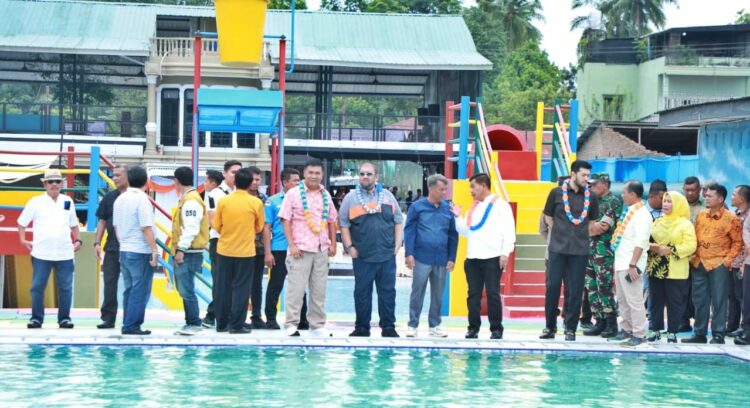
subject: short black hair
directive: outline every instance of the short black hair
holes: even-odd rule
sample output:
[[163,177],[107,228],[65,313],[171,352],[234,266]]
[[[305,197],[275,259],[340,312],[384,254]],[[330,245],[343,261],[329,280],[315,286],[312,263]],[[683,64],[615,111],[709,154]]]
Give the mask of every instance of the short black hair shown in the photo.
[[184,166],[177,168],[174,172],[174,178],[180,185],[185,186],[193,186],[193,172],[191,168]]
[[237,189],[243,190],[247,190],[251,184],[253,180],[253,174],[249,168],[242,168],[235,174],[235,185]]
[[282,170],[281,174],[281,178],[283,182],[289,181],[292,176],[295,175],[300,176],[300,174],[298,170],[291,168],[286,168]]
[[127,170],[127,175],[129,186],[135,188],[141,188],[145,186],[148,180],[148,175],[146,170],[143,166],[129,166]]
[[666,192],[667,190],[667,186],[666,182],[660,179],[656,179],[651,182],[649,190],[649,196],[653,195]]
[[705,186],[706,190],[710,190],[715,192],[721,197],[723,201],[726,200],[727,195],[727,191],[726,187],[720,184],[715,182],[716,183],[709,183]]
[[234,166],[238,166],[242,167],[242,163],[240,161],[236,160],[228,160],[224,165],[224,172],[229,171],[230,168]]
[[303,168],[303,171],[307,169],[309,167],[319,167],[324,170],[324,166],[323,163],[320,159],[314,158],[310,158],[305,164]]
[[746,185],[739,185],[734,188],[738,190],[737,192],[740,197],[744,199],[746,203],[750,203],[750,186]]
[[206,173],[206,179],[215,182],[216,184],[220,184],[222,183],[224,178],[222,173],[220,171],[214,170],[207,170]]
[[575,160],[571,165],[571,173],[578,173],[581,168],[590,170],[592,169],[592,165],[588,162],[583,160]]
[[562,186],[569,178],[570,180],[570,176],[559,176],[557,179],[557,184],[558,186]]
[[689,176],[684,179],[684,184],[689,185],[696,185],[700,186],[700,181],[697,177],[693,176]]
[[478,173],[470,177],[469,182],[473,181],[479,184],[485,185],[487,188],[491,188],[491,181],[489,175],[485,173]]
[[627,191],[635,194],[638,198],[642,198],[643,196],[644,191],[644,187],[642,183],[640,181],[636,180],[628,180],[630,181],[626,182],[623,188],[628,190]]
[[249,166],[248,168],[252,175],[262,175],[263,173],[258,167],[254,166]]

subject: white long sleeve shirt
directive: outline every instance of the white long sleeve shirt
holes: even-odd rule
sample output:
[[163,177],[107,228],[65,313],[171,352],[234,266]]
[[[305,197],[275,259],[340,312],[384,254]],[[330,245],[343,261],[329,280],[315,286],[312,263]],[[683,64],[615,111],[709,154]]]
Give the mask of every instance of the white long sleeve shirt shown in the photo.
[[[508,256],[513,252],[516,239],[515,222],[510,205],[502,199],[496,199],[485,223],[480,229],[471,231],[464,218],[455,216],[456,229],[459,234],[468,238],[467,253],[467,259],[488,259],[503,256]],[[493,197],[491,194],[476,206],[472,219],[472,227],[479,224],[488,205],[492,202]]]
[[653,221],[652,216],[647,207],[643,206],[634,213],[623,233],[622,238],[615,252],[615,262],[614,266],[616,271],[628,270],[635,248],[638,247],[643,249],[641,256],[636,264],[639,269],[645,273],[649,243]]
[[195,200],[189,200],[184,203],[181,210],[182,228],[179,241],[178,240],[177,248],[186,252],[202,252],[204,249],[195,249],[191,251],[189,249],[193,241],[200,231],[201,223],[203,216],[203,208],[199,202]]

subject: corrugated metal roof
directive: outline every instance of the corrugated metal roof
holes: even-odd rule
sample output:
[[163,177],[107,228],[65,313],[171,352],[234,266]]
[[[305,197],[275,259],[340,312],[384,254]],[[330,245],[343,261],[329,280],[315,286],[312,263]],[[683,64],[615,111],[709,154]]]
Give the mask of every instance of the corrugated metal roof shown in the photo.
[[[491,69],[491,62],[477,52],[468,29],[461,16],[412,15],[297,11],[295,56],[299,64],[406,69],[453,69],[476,70]],[[202,7],[50,0],[0,0],[0,9],[5,18],[0,27],[0,50],[13,51],[95,54],[120,54],[146,57],[149,52],[149,39],[155,35],[157,16],[214,17],[214,8]],[[266,34],[291,36],[289,12],[273,10],[267,13]],[[271,46],[272,58],[277,59],[278,50]]]

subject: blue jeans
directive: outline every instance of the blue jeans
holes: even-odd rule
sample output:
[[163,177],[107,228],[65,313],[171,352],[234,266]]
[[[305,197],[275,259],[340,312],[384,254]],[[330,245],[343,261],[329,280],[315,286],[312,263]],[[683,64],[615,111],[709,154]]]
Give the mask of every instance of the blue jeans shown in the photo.
[[395,256],[386,262],[373,263],[365,262],[357,259],[353,259],[353,265],[355,280],[354,294],[356,318],[355,327],[369,331],[372,311],[372,291],[374,282],[377,291],[378,299],[379,325],[382,330],[395,328],[395,297],[396,269]]
[[200,318],[200,312],[198,300],[194,288],[194,275],[201,273],[201,269],[203,260],[203,253],[185,253],[184,259],[182,263],[176,263],[174,271],[177,289],[183,301],[183,305],[185,313],[185,320],[187,325],[200,326],[202,322]]
[[44,293],[52,269],[54,266],[57,286],[58,302],[58,323],[70,318],[70,311],[72,303],[74,263],[73,259],[61,261],[52,261],[44,260],[32,257],[32,262],[33,274],[30,292],[32,300],[32,319],[43,324],[45,311],[44,302]]
[[445,265],[428,265],[416,261],[413,271],[412,289],[410,299],[409,322],[409,327],[416,328],[418,327],[428,280],[430,285],[430,306],[428,316],[428,323],[430,328],[438,327],[441,323],[441,314],[442,298],[446,280],[446,275],[447,271]]
[[123,301],[123,319],[122,332],[128,332],[140,330],[144,320],[146,306],[150,297],[153,279],[153,272],[154,268],[150,265],[151,254],[145,254],[129,252],[120,252],[120,258],[121,272],[124,284]]

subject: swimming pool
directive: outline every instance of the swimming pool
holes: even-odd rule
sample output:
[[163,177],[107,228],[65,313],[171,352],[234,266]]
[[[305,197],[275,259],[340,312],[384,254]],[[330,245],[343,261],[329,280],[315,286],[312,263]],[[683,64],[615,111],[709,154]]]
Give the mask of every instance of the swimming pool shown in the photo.
[[722,356],[682,356],[655,354],[545,353],[389,349],[214,347],[4,346],[0,350],[0,405],[4,407],[27,406],[132,406],[137,402],[144,406],[180,405],[185,406],[351,406],[355,405],[490,406],[509,404],[516,406],[628,406],[713,405],[744,406],[747,402],[747,390],[740,383],[742,378],[750,378],[750,363]]

